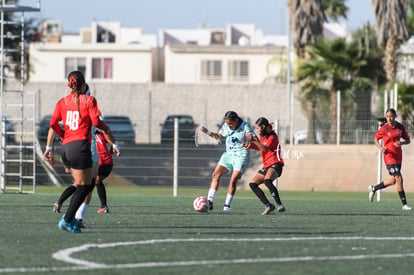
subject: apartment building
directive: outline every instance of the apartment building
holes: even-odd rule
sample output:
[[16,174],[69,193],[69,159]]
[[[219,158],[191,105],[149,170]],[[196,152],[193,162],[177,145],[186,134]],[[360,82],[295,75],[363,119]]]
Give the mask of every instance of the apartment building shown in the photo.
[[29,49],[30,57],[30,63],[29,82],[58,82],[64,80],[71,70],[81,70],[87,78],[97,83],[147,83],[152,81],[152,52],[156,45],[156,36],[143,34],[143,30],[138,28],[130,28],[122,27],[119,22],[92,22],[92,27],[81,29],[79,34],[63,34],[61,25],[59,21],[45,21],[43,27],[43,33],[41,42],[31,44]]
[[[177,84],[242,84],[253,85],[286,81],[289,45],[287,35],[266,35],[253,24],[229,24],[224,28],[178,29],[160,29],[157,34],[145,34],[141,28],[125,27],[119,22],[107,22],[93,21],[90,27],[82,28],[78,34],[63,34],[60,21],[49,20],[44,22],[42,41],[30,44],[30,82],[55,82],[64,80],[70,71],[79,70],[85,73],[86,78],[96,83],[142,83],[161,82]],[[329,38],[343,37],[348,35],[343,25],[336,24],[325,24],[324,35]],[[295,59],[294,51],[290,50],[292,65]]]

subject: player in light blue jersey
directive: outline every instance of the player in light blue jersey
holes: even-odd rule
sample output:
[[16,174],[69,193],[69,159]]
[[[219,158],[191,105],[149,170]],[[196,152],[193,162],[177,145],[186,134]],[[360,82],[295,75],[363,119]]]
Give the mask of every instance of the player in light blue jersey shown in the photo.
[[254,133],[248,123],[240,118],[236,112],[232,111],[227,111],[224,117],[225,122],[220,129],[218,133],[211,132],[206,128],[202,126],[202,131],[210,136],[218,139],[225,138],[226,140],[226,152],[223,153],[213,173],[209,191],[207,197],[209,206],[209,210],[213,210],[213,205],[220,182],[220,178],[227,173],[231,173],[231,176],[223,210],[224,213],[229,213],[231,209],[230,206],[236,191],[237,182],[245,171],[249,164],[250,158],[250,153],[247,148],[243,147],[243,143],[247,141],[246,134],[250,136],[254,136]]

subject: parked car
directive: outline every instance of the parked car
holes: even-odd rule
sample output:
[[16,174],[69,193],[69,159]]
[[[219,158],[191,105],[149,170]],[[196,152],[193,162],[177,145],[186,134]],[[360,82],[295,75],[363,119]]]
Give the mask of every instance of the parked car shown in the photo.
[[177,118],[179,125],[179,141],[189,141],[194,142],[194,136],[195,130],[198,125],[194,123],[193,117],[189,115],[170,115],[165,119],[164,123],[160,124],[161,128],[161,143],[172,142],[174,138],[174,119]]
[[[50,127],[50,123],[51,115],[47,115],[43,117],[38,124],[37,135],[38,139],[41,144],[46,143],[48,132]],[[55,135],[55,142],[59,140],[59,136],[57,135]],[[63,124],[61,121],[60,125],[63,131],[63,128],[64,130]]]
[[[307,130],[301,130],[294,133],[294,144],[304,144],[307,138]],[[318,131],[316,133],[316,143],[318,144],[322,144],[323,142],[322,138],[322,134]]]
[[[134,128],[129,117],[125,116],[112,115],[103,117],[104,121],[110,128],[115,138],[118,142],[123,144],[130,143],[135,143],[135,133]],[[46,142],[47,137],[49,128],[50,118],[51,120],[51,115],[45,115],[41,120],[38,125],[38,138],[40,142]],[[63,125],[61,125],[61,126],[63,130]]]
[[47,115],[43,117],[38,124],[37,135],[39,141],[44,142],[46,141],[48,133],[50,120],[51,119],[51,115]]
[[104,116],[103,119],[106,125],[110,127],[111,131],[118,142],[122,144],[135,144],[135,133],[134,126],[128,116],[116,115],[107,115],[109,116]]

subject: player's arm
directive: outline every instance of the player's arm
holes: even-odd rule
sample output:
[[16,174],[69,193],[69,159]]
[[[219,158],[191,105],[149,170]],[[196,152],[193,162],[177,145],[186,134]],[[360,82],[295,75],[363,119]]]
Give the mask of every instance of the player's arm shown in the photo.
[[250,145],[252,149],[260,150],[264,152],[267,152],[269,149],[269,147],[265,145],[260,143],[260,142],[255,139],[252,139],[250,142],[251,145]]
[[[52,128],[56,134],[58,134],[61,139],[63,139],[64,135],[64,132],[60,126],[59,123],[61,119],[61,118],[58,114],[54,115],[56,114],[52,115],[50,122],[50,128]],[[56,110],[55,113],[58,113]],[[52,141],[53,143],[53,138]]]
[[115,138],[112,132],[109,127],[108,127],[107,131],[104,131],[98,128],[97,127],[97,131],[101,132],[103,134],[105,141],[109,143],[110,144],[113,151],[114,152],[115,152],[117,156],[120,156],[121,152],[120,147]]
[[406,128],[403,128],[402,137],[402,141],[401,139],[396,142],[395,141],[395,146],[398,147],[403,146],[401,145],[406,145],[410,144],[411,141],[409,136],[405,129]]
[[260,145],[260,143],[257,138],[257,137],[252,134],[253,133],[247,132],[246,131],[245,136],[247,140],[248,141],[243,142],[242,146],[249,149],[260,150],[260,147],[257,145]]
[[221,139],[222,138],[221,134],[217,133],[218,132],[213,132],[209,131],[206,127],[202,126],[201,129],[202,132],[210,136],[211,137],[218,139]]
[[53,164],[52,159],[53,161],[53,143],[55,132],[53,129],[54,128],[49,128],[46,144],[46,147],[44,153],[44,158],[49,162],[52,164]]
[[[400,140],[396,142],[400,145],[398,146],[406,145],[410,144],[410,139],[406,139],[408,140],[402,139],[404,140]],[[397,147],[397,144],[396,145]]]
[[109,131],[108,133],[103,132],[104,136],[104,137],[106,141],[110,144],[113,151],[114,152],[115,152],[118,157],[121,155],[121,150],[119,145],[115,139],[115,138],[110,130]]
[[379,138],[376,136],[374,140],[374,143],[379,150],[383,153],[386,153],[387,149],[380,144],[379,141],[381,138]]

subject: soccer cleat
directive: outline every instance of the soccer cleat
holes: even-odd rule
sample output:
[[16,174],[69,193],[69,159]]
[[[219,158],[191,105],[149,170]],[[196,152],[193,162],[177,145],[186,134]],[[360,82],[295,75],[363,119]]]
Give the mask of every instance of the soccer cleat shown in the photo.
[[229,205],[224,205],[223,209],[223,213],[226,214],[230,213],[231,211],[231,209]]
[[372,202],[373,202],[375,195],[374,187],[373,185],[369,185],[368,187],[369,193],[369,201]]
[[102,207],[98,209],[97,213],[109,213],[109,208],[105,206],[106,207]]
[[77,219],[77,223],[80,229],[81,228],[88,228],[89,226],[85,223],[84,223],[83,219]]
[[61,219],[58,224],[58,228],[64,231],[69,231],[70,225],[70,224],[65,222],[64,218],[61,218]]
[[408,205],[406,204],[402,206],[402,210],[412,210],[412,208]]
[[261,214],[262,215],[267,215],[271,212],[275,210],[276,207],[272,204],[270,204],[266,206],[265,209]]
[[208,206],[208,210],[210,211],[213,210],[213,202],[209,200],[207,202]]
[[73,217],[70,223],[70,232],[73,233],[81,233],[81,230],[76,219],[74,218]]
[[66,231],[72,233],[81,233],[80,227],[79,227],[75,218],[72,219],[70,223],[67,223],[64,219],[64,217],[62,217],[58,224],[58,228],[64,231]]
[[281,204],[282,205],[278,205],[277,210],[277,212],[285,212],[286,210],[286,208]]
[[55,201],[53,208],[53,213],[60,213],[60,212],[62,205],[63,204],[60,204],[56,202]]

